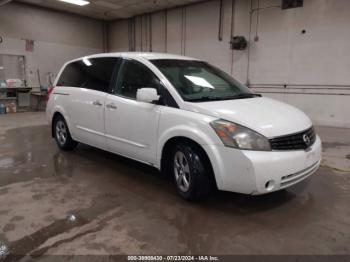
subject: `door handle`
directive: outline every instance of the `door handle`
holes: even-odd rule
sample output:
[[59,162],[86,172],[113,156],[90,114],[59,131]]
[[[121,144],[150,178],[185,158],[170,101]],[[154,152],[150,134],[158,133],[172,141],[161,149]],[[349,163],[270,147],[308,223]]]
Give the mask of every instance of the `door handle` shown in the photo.
[[114,103],[110,103],[112,104],[108,104],[105,106],[109,109],[115,109],[113,110],[117,109],[117,105],[116,107]]
[[102,103],[100,101],[96,100],[97,101],[93,101],[93,105],[98,106],[102,106]]

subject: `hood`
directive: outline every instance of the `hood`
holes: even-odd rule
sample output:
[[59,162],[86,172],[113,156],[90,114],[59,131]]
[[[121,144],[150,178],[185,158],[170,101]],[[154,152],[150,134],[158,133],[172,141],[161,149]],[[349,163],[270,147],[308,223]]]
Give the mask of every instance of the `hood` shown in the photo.
[[310,128],[312,124],[309,118],[300,110],[294,107],[279,101],[273,99],[262,97],[258,97],[254,98],[216,101],[197,103],[186,103],[188,110],[208,115],[240,124],[253,130],[267,137],[272,137],[286,135],[296,133],[304,130]]

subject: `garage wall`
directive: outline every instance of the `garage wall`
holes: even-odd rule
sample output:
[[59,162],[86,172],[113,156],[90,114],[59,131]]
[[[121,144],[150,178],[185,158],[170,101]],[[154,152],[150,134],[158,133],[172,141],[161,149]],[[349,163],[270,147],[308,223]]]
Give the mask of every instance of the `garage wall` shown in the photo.
[[[281,10],[280,6],[281,0],[223,0],[223,26],[222,41],[218,40],[220,0],[213,0],[197,4],[141,16],[128,20],[117,21],[110,24],[109,29],[109,43],[110,51],[155,51],[182,54],[199,58],[206,60],[232,74],[238,79],[247,84],[257,92],[286,102],[296,106],[306,112],[313,120],[315,124],[345,127],[350,127],[350,74],[350,36],[349,32],[350,16],[350,0],[304,0],[304,8]],[[231,19],[233,19],[233,34],[245,36],[249,42],[249,48],[243,51],[231,51],[229,45],[231,30]],[[302,34],[303,28],[307,33]]]
[[[26,60],[26,72],[28,85],[34,87],[39,87],[37,72],[39,68],[42,84],[47,85],[46,79],[48,74],[56,75],[63,64],[68,60],[90,54],[103,52],[103,44],[102,38],[103,31],[102,22],[96,20],[49,10],[16,3],[12,3],[0,7],[0,34],[3,38],[3,42],[0,46],[0,53],[5,54],[24,55]],[[34,40],[34,51],[30,52],[26,51],[26,39]]]
[[224,1],[223,12],[223,37],[222,41],[218,41],[219,17],[219,1],[209,1],[169,10],[135,17],[134,19],[117,21],[109,25],[109,45],[110,51],[128,51],[133,49],[129,47],[129,22],[133,23],[135,27],[135,34],[132,30],[130,38],[135,38],[135,51],[142,51],[166,52],[170,53],[188,55],[203,59],[219,66],[230,73],[231,67],[231,50],[229,49],[231,16],[231,0]]
[[[260,8],[259,12],[254,12],[251,19],[251,27],[249,55],[249,69],[245,75],[245,79],[248,79],[250,85],[256,91],[281,100],[298,107],[310,115],[315,124],[345,127],[350,127],[350,118],[348,114],[350,110],[350,52],[350,36],[349,32],[350,16],[350,0],[304,0],[304,8],[282,10],[278,7],[280,0],[261,0],[253,1],[252,9]],[[247,0],[238,12],[242,12],[248,15],[251,7]],[[236,67],[247,68],[248,57],[244,63],[236,63]],[[258,42],[254,39],[256,35],[259,37]]]

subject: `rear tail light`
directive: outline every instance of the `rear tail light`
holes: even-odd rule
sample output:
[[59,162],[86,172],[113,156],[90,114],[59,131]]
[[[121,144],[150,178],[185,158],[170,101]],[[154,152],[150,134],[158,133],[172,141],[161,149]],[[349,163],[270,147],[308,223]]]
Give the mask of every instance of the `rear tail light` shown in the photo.
[[50,86],[49,86],[47,90],[47,94],[48,93],[46,101],[48,101],[50,96],[52,93],[54,89],[54,87]]

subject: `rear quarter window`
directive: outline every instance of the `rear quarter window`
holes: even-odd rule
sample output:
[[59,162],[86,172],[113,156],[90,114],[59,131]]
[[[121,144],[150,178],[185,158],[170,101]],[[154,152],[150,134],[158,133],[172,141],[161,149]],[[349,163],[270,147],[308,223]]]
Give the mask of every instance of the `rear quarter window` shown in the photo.
[[82,66],[79,66],[80,62],[74,62],[69,64],[64,68],[64,69],[58,81],[57,86],[64,86],[77,87],[81,87],[84,80],[84,72]]
[[65,86],[81,88],[85,88],[104,92],[108,92],[110,86],[112,81],[113,75],[119,62],[119,58],[114,58],[98,58],[86,59],[70,63],[64,69],[57,83],[57,86]]

